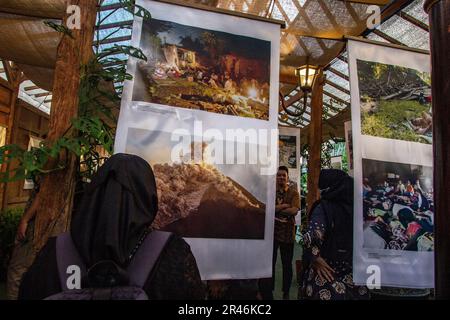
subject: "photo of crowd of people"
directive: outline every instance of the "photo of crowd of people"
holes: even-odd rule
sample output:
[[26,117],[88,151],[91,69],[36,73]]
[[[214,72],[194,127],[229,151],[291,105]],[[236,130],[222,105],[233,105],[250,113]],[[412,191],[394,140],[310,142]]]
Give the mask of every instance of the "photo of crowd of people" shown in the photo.
[[271,46],[270,42],[258,39],[178,24],[166,21],[152,19],[143,23],[141,48],[149,60],[138,62],[138,72],[133,91],[133,100],[229,115],[267,120],[269,120],[270,72]]
[[363,187],[364,247],[372,249],[404,250],[409,251],[434,251],[434,213],[432,180],[433,174],[431,167],[363,159]]

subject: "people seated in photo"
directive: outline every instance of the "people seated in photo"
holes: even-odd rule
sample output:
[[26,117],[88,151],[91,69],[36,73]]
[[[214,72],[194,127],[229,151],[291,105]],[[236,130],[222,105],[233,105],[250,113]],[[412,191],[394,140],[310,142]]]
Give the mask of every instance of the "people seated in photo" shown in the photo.
[[408,196],[412,196],[414,193],[414,189],[413,185],[412,185],[410,180],[407,181],[406,189],[406,193]]
[[[431,246],[425,245],[418,246],[419,239],[423,242],[430,238],[433,238],[433,212],[432,189],[425,193],[420,185],[420,180],[416,178],[413,186],[409,179],[405,186],[399,176],[396,177],[399,179],[396,183],[389,183],[386,181],[376,187],[376,193],[367,194],[364,190],[365,178],[363,181],[363,190],[364,246],[370,248],[398,250],[421,250],[425,248],[428,250]],[[422,237],[426,233],[428,237]]]
[[364,197],[368,195],[371,191],[372,193],[372,189],[369,183],[369,179],[368,178],[364,178],[363,183],[363,195]]
[[[155,256],[155,266],[151,271],[146,269],[147,259],[133,259],[137,257],[142,258],[141,245],[148,243],[147,238],[155,234],[151,227],[158,210],[158,198],[155,178],[151,167],[146,161],[134,155],[116,154],[106,161],[86,188],[78,208],[72,219],[69,233],[65,234],[82,265],[89,272],[81,280],[82,288],[96,288],[97,284],[103,286],[111,286],[119,283],[124,286],[131,285],[129,277],[140,277],[143,283],[142,289],[149,299],[204,299],[205,292],[196,262],[189,245],[180,237],[172,234],[159,254]],[[61,236],[57,238],[50,238],[22,280],[18,299],[45,299],[61,293],[66,285],[60,279],[59,261],[75,258],[62,255],[57,247]],[[107,277],[102,272],[102,265],[112,266],[113,273]],[[138,273],[131,275],[126,272],[132,263],[137,264]],[[110,281],[106,285],[99,280],[104,278]]]
[[396,187],[395,192],[397,194],[402,195],[406,192],[406,188],[404,184],[403,184],[401,180],[399,180]]

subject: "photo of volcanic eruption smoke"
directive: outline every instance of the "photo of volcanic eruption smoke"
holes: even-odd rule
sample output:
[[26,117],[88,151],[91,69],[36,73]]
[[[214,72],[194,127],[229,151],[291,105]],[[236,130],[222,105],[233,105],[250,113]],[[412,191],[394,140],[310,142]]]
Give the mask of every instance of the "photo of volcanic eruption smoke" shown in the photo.
[[402,250],[411,251],[434,251],[434,211],[432,181],[432,167],[363,159],[363,187],[364,247],[374,249]]
[[[147,160],[151,165],[155,174],[158,191],[159,212],[152,226],[159,230],[170,231],[184,237],[193,238],[242,239],[264,239],[265,221],[265,205],[264,201],[266,194],[267,178],[259,174],[259,168],[252,168],[248,165],[226,165],[216,166],[203,160],[198,163],[191,161],[183,161],[183,163],[171,163],[170,159],[172,142],[168,133],[160,132],[152,132],[140,129],[129,129],[127,140],[127,153],[136,154]],[[254,186],[258,186],[258,198],[251,193],[256,191]]]
[[149,60],[138,62],[133,93],[133,101],[138,101],[235,116],[269,120],[270,71],[271,43],[263,40],[178,24],[171,22],[152,19],[143,23],[142,36],[140,46]]

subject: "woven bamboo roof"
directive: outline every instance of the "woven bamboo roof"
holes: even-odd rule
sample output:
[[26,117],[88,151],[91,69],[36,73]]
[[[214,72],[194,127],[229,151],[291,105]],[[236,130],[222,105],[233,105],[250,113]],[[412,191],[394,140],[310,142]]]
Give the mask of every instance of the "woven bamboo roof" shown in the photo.
[[[302,93],[298,90],[294,75],[295,68],[305,63],[308,56],[309,62],[325,67],[327,78],[324,96],[324,118],[331,124],[334,118],[341,120],[337,115],[349,108],[350,98],[344,36],[364,36],[370,39],[425,49],[429,49],[428,36],[428,19],[422,8],[424,0],[291,0],[184,0],[188,3],[203,5],[286,21],[286,27],[281,33],[280,80],[280,90],[285,97],[286,106],[295,112],[301,102]],[[0,0],[0,59],[15,61],[29,79],[33,81],[37,86],[50,91],[52,86],[52,73],[56,60],[56,50],[61,36],[42,22],[51,19],[57,22],[63,16],[65,0]],[[132,16],[122,8],[119,0],[102,0],[99,17],[100,25],[97,32],[95,45],[102,49],[118,44],[129,44],[131,37],[131,30],[124,27],[132,25]],[[374,30],[367,30],[366,21],[368,16],[367,9],[369,5],[378,5],[383,13],[383,24]],[[309,125],[310,113],[309,108],[302,118],[294,118],[280,111],[279,124],[302,127]],[[111,38],[106,39],[107,35],[118,28],[117,33]],[[340,126],[332,135],[342,136]],[[118,56],[125,64],[128,56]],[[116,87],[120,92],[122,84],[118,83]]]

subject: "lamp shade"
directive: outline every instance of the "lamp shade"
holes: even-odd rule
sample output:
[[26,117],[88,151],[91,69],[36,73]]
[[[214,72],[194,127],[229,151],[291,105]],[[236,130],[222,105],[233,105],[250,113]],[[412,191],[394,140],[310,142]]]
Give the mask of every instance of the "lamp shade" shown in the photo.
[[309,91],[311,90],[315,80],[317,77],[319,70],[320,69],[316,66],[311,65],[307,64],[296,69],[296,77],[297,75],[299,85],[303,92],[304,91]]

